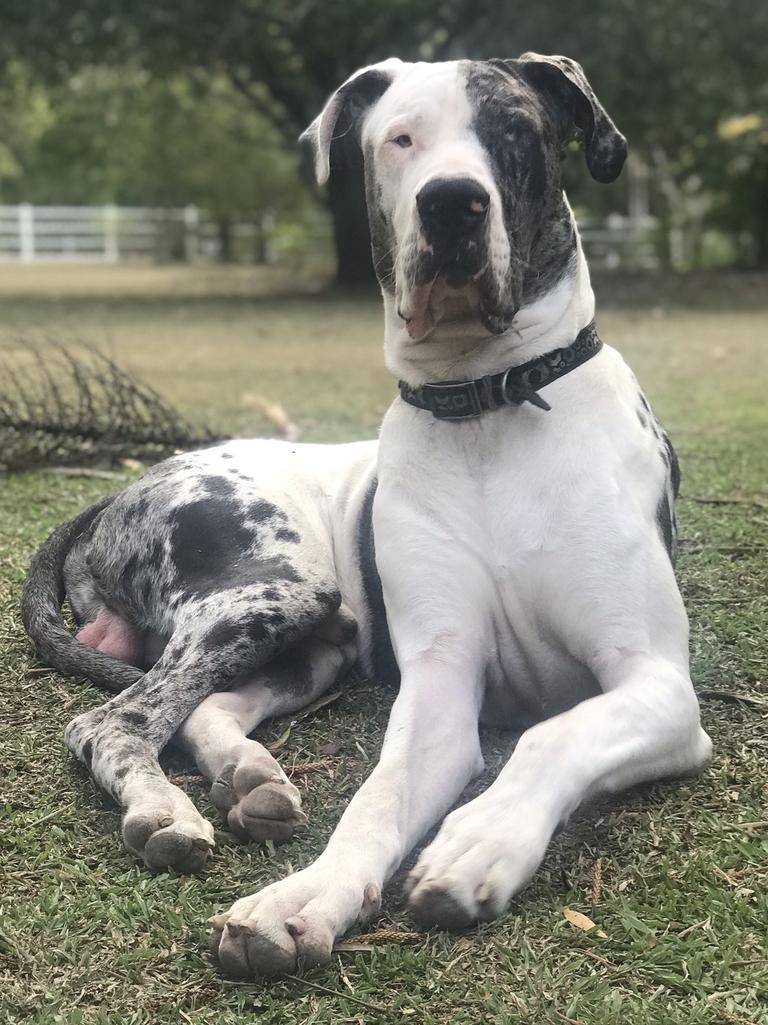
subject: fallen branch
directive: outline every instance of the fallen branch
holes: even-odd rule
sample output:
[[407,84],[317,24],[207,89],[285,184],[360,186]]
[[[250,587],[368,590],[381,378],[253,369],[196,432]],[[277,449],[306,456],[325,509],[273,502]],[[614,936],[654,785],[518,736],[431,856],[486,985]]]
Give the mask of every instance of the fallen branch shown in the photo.
[[193,428],[164,398],[96,350],[87,350],[81,358],[62,346],[24,344],[22,354],[27,357],[24,365],[14,356],[0,361],[0,457],[6,470],[79,466],[96,463],[114,464],[127,457],[139,457],[151,463],[177,451],[199,447],[223,439],[209,430]]
[[718,689],[706,688],[697,691],[698,696],[705,699],[710,698],[726,702],[751,704],[757,707],[768,707],[768,698],[736,692],[729,691]]

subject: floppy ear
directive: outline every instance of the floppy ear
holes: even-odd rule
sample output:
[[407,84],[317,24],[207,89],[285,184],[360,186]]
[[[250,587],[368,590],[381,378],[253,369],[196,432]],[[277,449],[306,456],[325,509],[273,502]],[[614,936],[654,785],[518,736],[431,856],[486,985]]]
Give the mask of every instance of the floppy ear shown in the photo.
[[402,62],[395,57],[380,63],[364,68],[356,72],[334,92],[319,115],[300,136],[300,141],[310,143],[314,150],[315,171],[318,184],[327,182],[330,172],[330,156],[331,146],[339,122],[343,121],[343,134],[350,130],[358,133],[363,114],[382,96],[402,66]]
[[546,56],[530,52],[522,55],[515,64],[519,72],[538,89],[551,95],[569,114],[574,125],[582,131],[587,165],[594,179],[603,183],[609,183],[617,178],[623,166],[627,152],[626,140],[616,127],[595,95],[580,65],[572,59],[561,56]]

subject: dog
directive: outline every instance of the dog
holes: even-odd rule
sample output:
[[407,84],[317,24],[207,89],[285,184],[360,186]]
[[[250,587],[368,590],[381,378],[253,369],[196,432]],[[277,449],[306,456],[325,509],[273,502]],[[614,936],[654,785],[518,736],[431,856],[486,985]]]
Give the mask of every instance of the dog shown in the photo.
[[[43,656],[52,666],[121,691],[103,706],[78,716],[65,731],[68,747],[124,809],[123,841],[153,869],[197,870],[213,849],[213,829],[161,771],[157,753],[175,735],[210,780],[212,800],[242,838],[287,840],[304,819],[298,794],[272,756],[248,735],[263,718],[303,707],[355,662],[375,678],[400,682],[378,765],[347,807],[323,854],[308,867],[238,902],[212,920],[211,947],[224,973],[245,978],[275,975],[329,959],[335,938],[378,909],[384,884],[427,831],[446,816],[408,878],[411,913],[422,925],[454,928],[497,917],[533,876],[555,831],[585,798],[645,781],[700,771],[712,753],[689,675],[687,618],[673,572],[678,467],[674,451],[626,363],[596,333],[589,273],[559,176],[563,146],[577,133],[593,178],[610,183],[621,171],[627,146],[574,60],[528,53],[517,59],[408,64],[394,59],[361,70],[339,87],[307,132],[321,183],[331,174],[331,142],[341,132],[354,131],[362,149],[374,259],[384,301],[386,366],[401,384],[376,442],[316,447],[272,441],[238,441],[170,459],[54,532],[35,558],[23,594],[23,621]],[[482,767],[479,722],[501,726],[528,723],[507,764],[482,796],[446,814]],[[60,614],[65,591],[80,628],[75,638]]]

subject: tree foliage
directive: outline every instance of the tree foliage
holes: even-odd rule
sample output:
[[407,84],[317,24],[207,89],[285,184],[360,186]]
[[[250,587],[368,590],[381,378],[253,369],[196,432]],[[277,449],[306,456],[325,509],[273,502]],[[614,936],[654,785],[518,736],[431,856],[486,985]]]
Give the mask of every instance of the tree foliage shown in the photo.
[[[768,97],[764,52],[768,31],[768,5],[741,0],[544,0],[531,4],[500,4],[479,0],[216,0],[5,0],[0,48],[8,61],[29,68],[38,82],[55,89],[94,66],[147,72],[151,82],[185,80],[185,89],[194,91],[202,80],[225,81],[248,102],[254,125],[270,126],[272,148],[292,148],[296,135],[314,115],[330,91],[356,67],[393,54],[412,59],[505,56],[528,50],[568,54],[581,61],[605,104],[630,140],[631,150],[649,169],[654,209],[667,223],[690,217],[752,238],[751,248],[742,255],[757,263],[768,264]],[[350,216],[359,216],[360,197],[350,176],[333,204],[350,203]],[[721,124],[747,116],[754,127],[736,136],[721,132]],[[601,201],[580,176],[577,197],[593,206]],[[214,181],[201,160],[198,170],[208,184]],[[349,233],[343,215],[338,230]],[[215,118],[226,119],[220,107]]]

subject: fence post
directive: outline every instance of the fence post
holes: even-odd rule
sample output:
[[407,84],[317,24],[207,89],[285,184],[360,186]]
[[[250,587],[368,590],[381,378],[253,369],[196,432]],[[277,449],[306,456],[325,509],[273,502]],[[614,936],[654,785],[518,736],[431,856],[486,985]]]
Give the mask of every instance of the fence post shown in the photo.
[[34,210],[30,203],[20,203],[18,209],[19,255],[21,262],[34,262],[35,256]]
[[184,237],[184,245],[185,259],[187,263],[193,263],[197,261],[199,254],[199,211],[197,206],[190,204],[185,207],[183,211]]
[[106,262],[117,263],[119,259],[118,220],[118,212],[115,204],[106,204],[103,209],[104,245],[104,256]]

